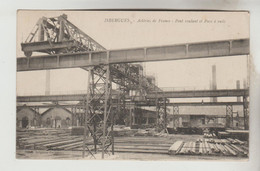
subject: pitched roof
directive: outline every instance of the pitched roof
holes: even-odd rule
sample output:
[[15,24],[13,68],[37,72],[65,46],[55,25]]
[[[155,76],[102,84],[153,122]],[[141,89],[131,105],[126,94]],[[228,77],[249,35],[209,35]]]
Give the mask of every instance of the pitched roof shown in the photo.
[[42,116],[49,112],[50,111],[56,108],[58,108],[62,109],[71,114],[72,114],[72,112],[65,108],[61,107],[60,108],[57,104],[57,107],[52,107],[48,109],[40,115],[42,115]]
[[23,106],[18,108],[16,113],[19,113],[21,110],[26,109],[27,109],[39,115],[40,115],[40,113],[29,107],[26,107],[26,105]]

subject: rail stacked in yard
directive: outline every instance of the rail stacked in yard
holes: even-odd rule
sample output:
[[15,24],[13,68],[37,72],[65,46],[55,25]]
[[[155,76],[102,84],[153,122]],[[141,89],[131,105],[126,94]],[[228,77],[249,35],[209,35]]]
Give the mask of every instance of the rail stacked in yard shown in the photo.
[[173,134],[200,134],[200,135],[204,133],[205,129],[206,130],[211,133],[216,133],[214,134],[218,135],[218,132],[223,131],[227,130],[226,129],[225,127],[177,127],[175,128],[167,128],[168,132],[168,133]]
[[250,140],[249,139],[249,131],[247,130],[227,130],[224,132],[219,132],[218,137],[219,138],[232,138],[241,140],[246,141]]
[[[237,139],[229,138],[225,139],[209,138],[204,138],[200,135],[172,135],[163,134],[155,136],[139,136],[119,137],[115,137],[115,152],[140,153],[158,154],[171,155],[187,155],[208,156],[247,157],[249,152],[248,145],[248,141],[242,141]],[[83,140],[81,136],[72,136],[70,130],[62,129],[36,129],[32,130],[19,130],[17,133],[17,150],[26,150],[70,151],[82,151]],[[87,147],[92,151],[94,151],[93,140],[89,137],[86,142]],[[98,151],[101,151],[100,146],[98,146]],[[106,150],[111,151],[111,147]]]

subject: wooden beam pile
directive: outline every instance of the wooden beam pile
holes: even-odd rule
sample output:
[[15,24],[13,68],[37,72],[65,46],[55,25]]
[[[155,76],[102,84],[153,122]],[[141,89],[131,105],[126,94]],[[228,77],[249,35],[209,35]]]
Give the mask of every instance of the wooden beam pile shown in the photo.
[[234,156],[248,156],[248,147],[245,146],[245,142],[235,139],[230,139],[232,138],[226,139],[208,139],[202,138],[204,139],[198,139],[195,141],[190,141],[186,142],[182,141],[177,141],[169,148],[168,153],[171,155],[215,155]]
[[[51,130],[46,130],[44,134],[43,134],[42,130],[33,130],[21,131],[17,132],[17,149],[22,150],[43,150],[74,151],[83,151],[82,145],[83,145],[82,135],[72,135],[68,133],[62,136],[58,136],[62,130],[58,129],[53,129]],[[127,152],[140,153],[167,154],[168,150],[173,141],[165,137],[159,137],[161,138],[153,137],[145,137],[139,136],[137,137],[115,137],[115,146],[114,148],[115,152]],[[94,150],[93,139],[89,137],[86,143],[90,150]],[[100,145],[97,146],[97,151],[100,151]],[[107,150],[112,151],[111,147]]]

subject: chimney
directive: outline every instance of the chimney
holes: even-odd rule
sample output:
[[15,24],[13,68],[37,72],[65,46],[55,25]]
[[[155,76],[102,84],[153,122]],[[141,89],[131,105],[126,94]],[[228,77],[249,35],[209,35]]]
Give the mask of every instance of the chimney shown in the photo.
[[[209,90],[210,90],[214,89],[212,87],[212,80],[209,81],[210,88],[209,86]],[[213,102],[213,98],[210,98],[210,102]]]
[[50,70],[46,70],[46,84],[45,91],[45,95],[50,95]]
[[[216,90],[217,89],[216,74],[216,65],[213,65],[212,68],[212,85],[211,83],[212,87],[212,90]],[[216,102],[217,102],[217,97],[213,97],[211,101]]]
[[[239,89],[240,89],[240,81],[238,79],[236,82],[236,88]],[[237,97],[237,102],[241,102],[241,97]]]

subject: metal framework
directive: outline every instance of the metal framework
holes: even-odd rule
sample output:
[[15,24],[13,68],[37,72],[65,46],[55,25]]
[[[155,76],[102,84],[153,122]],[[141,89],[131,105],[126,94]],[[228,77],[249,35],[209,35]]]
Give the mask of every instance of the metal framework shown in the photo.
[[67,19],[67,15],[63,14],[63,15],[56,17],[48,18],[44,17],[40,18],[27,38],[25,42],[21,44],[24,54],[28,57],[32,55],[32,52],[41,52],[50,54],[73,53],[77,52],[96,51],[105,50],[105,48],[98,43],[70,22]]
[[[218,106],[235,105],[239,106],[243,105],[243,102],[203,102],[205,103],[197,102],[176,102],[172,103],[166,103],[167,106],[174,106],[174,110],[180,106]],[[36,107],[39,108],[49,108],[56,107],[69,108],[73,113],[77,113],[72,111],[75,111],[76,109],[84,106],[84,104],[80,103],[76,104],[50,104],[34,105],[26,104],[28,105],[17,104],[17,108],[29,107],[32,108]],[[146,103],[142,102],[134,104],[131,102],[126,102],[126,106],[134,106],[132,105],[141,106],[156,106],[155,103]],[[112,100],[113,102],[113,99]]]
[[178,114],[179,116],[179,105],[177,104],[173,104],[173,123],[176,128],[179,124],[179,122],[180,121],[176,120]]
[[165,98],[160,98],[156,99],[156,105],[157,121],[157,127],[158,131],[162,131],[162,130],[167,132],[167,104],[169,101]]
[[[94,141],[94,151],[97,152],[99,146],[102,151],[102,159],[108,148],[112,144],[112,154],[114,149],[113,131],[114,117],[118,117],[120,122],[123,122],[123,116],[130,114],[130,125],[132,122],[132,116],[133,108],[137,110],[143,105],[151,104],[155,105],[158,117],[157,124],[158,130],[167,130],[167,106],[170,105],[168,98],[210,97],[214,97],[243,96],[244,115],[248,117],[248,106],[247,102],[248,90],[231,90],[197,91],[171,92],[164,92],[154,84],[154,80],[143,75],[143,69],[141,65],[131,63],[139,62],[204,58],[221,56],[244,55],[249,55],[249,39],[228,40],[209,42],[183,44],[129,49],[111,50],[107,50],[97,42],[74,25],[68,21],[66,15],[49,18],[43,17],[39,20],[28,37],[25,42],[21,44],[23,50],[26,57],[17,58],[17,71],[25,71],[70,68],[81,68],[88,71],[88,81],[87,94],[50,96],[24,97],[17,97],[17,102],[46,101],[56,102],[63,101],[80,101],[80,105],[70,105],[72,113],[76,114],[77,110],[82,111],[77,116],[84,127],[83,150],[83,158],[87,150],[93,156],[92,149],[86,145],[86,138],[89,131]],[[112,83],[116,83],[119,87],[117,91],[112,91]],[[46,53],[49,55],[31,56],[33,52],[39,53]],[[127,100],[130,100],[130,109],[126,110]],[[231,109],[227,107],[227,114]],[[179,108],[175,108],[177,113]],[[39,107],[35,106],[37,111]],[[247,117],[244,118],[246,123]]]
[[[110,133],[113,128],[113,116],[109,114],[111,114],[111,98],[110,94],[112,86],[110,75],[109,66],[97,66],[97,67],[89,69],[88,76],[88,92],[86,102],[86,108],[85,110],[86,114],[84,134],[83,145],[83,158],[85,154],[86,140],[86,130],[88,129],[93,137],[94,143],[94,151],[97,152],[97,145],[102,146],[102,158],[104,158],[104,153],[107,152],[108,147],[113,143],[113,138],[111,138],[111,133]],[[95,75],[93,70],[99,71],[100,75]],[[110,126],[110,132],[108,128],[108,127]]]
[[[42,70],[51,69],[72,68],[93,66],[105,64],[131,63],[140,62],[158,61],[169,60],[173,60],[192,59],[226,56],[249,55],[249,39],[238,39],[236,40],[227,40],[211,42],[195,43],[176,45],[165,46],[155,47],[149,47],[129,49],[110,50],[96,51],[79,52],[75,53],[55,54],[42,56],[37,56],[29,58],[21,57],[17,59],[17,71],[21,71]],[[48,46],[44,48],[49,48],[50,44]]]
[[[106,49],[70,22],[67,19],[67,15],[61,15],[61,16],[50,18],[43,17],[39,19],[33,30],[24,43],[21,44],[24,54],[28,57],[32,56],[32,52],[39,52],[46,53],[50,55],[55,54],[59,55],[64,54],[82,52],[89,52],[105,50]],[[94,142],[94,151],[97,152],[97,145],[102,146],[102,159],[107,148],[112,143],[113,143],[109,137],[110,133],[106,130],[108,125],[112,128],[113,122],[110,121],[110,125],[107,123],[109,119],[114,117],[109,117],[110,111],[110,101],[111,97],[110,95],[111,87],[109,66],[94,66],[96,67],[87,68],[88,72],[88,94],[82,99],[83,103],[83,107],[80,107],[81,111],[83,109],[84,113],[77,116],[80,122],[80,125],[84,125],[83,150],[83,158],[85,155],[85,150],[88,149],[89,153],[93,155],[90,149],[86,145],[87,129],[92,135]],[[72,110],[73,114],[77,112],[77,107]]]
[[[246,96],[246,98],[249,94],[249,90],[247,89],[226,89],[224,90],[205,90],[183,91],[176,91],[160,93],[148,92],[149,94],[145,95],[147,102],[147,103],[143,101],[138,101],[138,105],[150,106],[149,105],[155,106],[155,100],[158,98],[187,98],[208,97],[233,97]],[[18,96],[17,98],[17,102],[42,102],[63,101],[83,101],[87,95],[88,94],[73,94],[71,95],[50,95],[46,96],[42,95],[38,96]],[[113,92],[111,93],[112,99],[117,99],[118,97],[118,92]],[[138,99],[138,96],[130,96],[126,94],[125,97],[129,100],[133,98],[134,99]],[[216,105],[219,104],[223,104],[220,102],[216,102],[212,103],[200,103],[201,105],[212,104]],[[227,103],[233,103],[231,102],[224,102]],[[195,103],[193,104],[197,104],[199,103]]]
[[233,106],[231,105],[227,105],[226,108],[226,127],[228,128],[233,127]]
[[249,128],[249,107],[248,96],[243,96],[243,105],[244,119],[244,127],[247,131]]
[[[125,104],[126,99],[125,96],[131,91],[135,91],[139,98],[143,96],[142,100],[145,100],[144,94],[148,91],[160,90],[144,76],[143,78],[143,70],[141,65],[131,64],[117,64],[109,65],[110,54],[111,53],[93,39],[67,20],[67,15],[61,15],[61,16],[49,18],[43,17],[39,20],[28,37],[25,42],[21,44],[22,48],[26,57],[27,66],[41,67],[41,65],[46,66],[50,69],[55,65],[56,67],[61,68],[59,66],[67,68],[68,61],[72,65],[70,57],[65,59],[63,55],[77,55],[87,53],[88,61],[81,61],[87,58],[76,57],[77,62],[76,66],[88,71],[88,93],[82,96],[80,100],[82,104],[71,109],[72,113],[77,113],[77,109],[85,112],[77,114],[80,124],[85,126],[84,132],[83,153],[83,158],[85,155],[85,149],[87,148],[91,155],[92,154],[91,150],[85,145],[86,139],[87,129],[92,135],[94,142],[94,150],[96,153],[98,145],[102,146],[102,159],[108,147],[112,144],[112,154],[113,152],[113,139],[111,136],[113,131],[114,117],[117,114],[121,118],[125,115],[126,111]],[[118,109],[117,113],[111,112],[112,102],[111,90],[112,88],[112,82],[113,82],[119,85],[119,93],[115,94],[116,98],[118,101]],[[31,56],[33,52],[39,52],[49,54],[47,58],[44,57],[44,62],[38,57],[36,58]],[[98,62],[98,65],[86,65],[78,66],[78,64],[86,62],[94,63]],[[21,58],[18,63],[18,67],[19,69],[25,59]],[[51,57],[56,55],[58,57],[54,65],[52,58]],[[50,101],[55,102],[61,101],[61,99],[55,98]],[[103,64],[96,60],[100,58],[102,56],[102,61],[105,59]],[[135,101],[141,100],[133,97]],[[103,51],[107,51],[103,57]],[[107,131],[108,126],[110,127],[110,131]],[[72,98],[72,100],[78,99],[76,97]],[[47,66],[49,64],[51,68]],[[42,69],[46,69],[44,66]],[[61,97],[65,99],[67,97]]]

